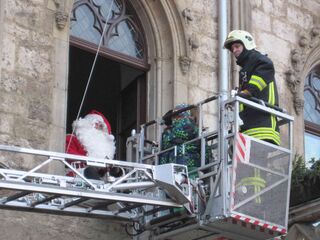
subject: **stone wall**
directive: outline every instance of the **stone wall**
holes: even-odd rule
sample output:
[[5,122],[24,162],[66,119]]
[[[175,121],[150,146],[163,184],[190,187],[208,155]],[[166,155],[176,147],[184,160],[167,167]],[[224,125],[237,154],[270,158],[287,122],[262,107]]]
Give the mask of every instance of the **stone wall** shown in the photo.
[[[263,52],[267,53],[274,63],[276,71],[276,77],[280,98],[280,105],[295,117],[294,128],[294,139],[295,151],[300,154],[303,154],[304,148],[304,139],[303,102],[301,106],[301,100],[303,100],[303,83],[310,66],[305,65],[301,62],[300,70],[296,73],[295,80],[299,80],[300,84],[296,83],[298,90],[297,94],[292,94],[292,86],[289,88],[287,72],[293,68],[292,59],[292,53],[294,49],[300,48],[300,40],[302,35],[306,35],[308,39],[312,36],[311,31],[319,25],[320,19],[319,15],[320,9],[320,5],[319,1],[311,1],[289,0],[284,1],[276,0],[251,0],[252,12],[252,32],[256,38],[258,48]],[[308,54],[313,50],[305,49],[301,49],[298,59],[309,58]]]
[[[184,102],[192,104],[218,94],[218,88],[219,84],[218,79],[218,7],[218,1],[203,0],[205,1],[176,0],[176,3],[182,18],[188,47],[188,58],[190,62],[189,68],[179,77],[175,80],[177,88],[175,91],[175,103],[179,103]],[[208,127],[209,125],[211,130],[217,129],[217,102],[213,102],[204,106],[204,126]]]
[[89,239],[98,240],[102,239],[109,240],[125,240],[130,239],[124,230],[124,226],[120,224],[112,224],[105,220],[100,220],[65,216],[64,217],[46,214],[32,213],[23,213],[6,210],[1,210],[1,219],[2,219],[0,228],[1,232],[1,239],[14,240],[20,239],[29,240],[54,240],[52,239],[61,240],[82,240]]
[[68,21],[67,11],[72,5],[71,0],[66,4],[62,4],[63,1],[22,1],[6,0],[1,2],[1,54],[0,65],[1,83],[0,87],[1,99],[0,111],[1,115],[0,128],[0,134],[1,142],[32,148],[58,150],[63,149],[63,142],[54,140],[58,138],[63,138],[65,133],[66,91],[69,38],[67,25]]
[[[1,15],[0,34],[0,122],[0,143],[46,150],[63,151],[64,146],[65,128],[66,104],[66,92],[68,69],[69,30],[68,23],[69,12],[73,1],[47,0],[2,0],[0,4]],[[0,210],[1,218],[1,239],[15,240],[20,239],[40,240],[59,239],[129,239],[122,225],[103,220],[29,213],[5,210]],[[28,157],[19,158],[14,161],[9,161],[5,154],[0,154],[0,161],[18,170],[30,164],[33,160]],[[49,168],[51,172],[61,171],[62,165]]]
[[1,131],[0,137],[2,142],[31,147],[44,148],[48,145],[49,137],[46,126],[51,123],[52,88],[53,78],[52,63],[54,55],[53,49],[52,26],[50,31],[50,26],[53,22],[53,18],[48,16],[50,12],[44,11],[45,5],[40,1],[1,1],[1,66],[1,85],[0,89],[1,93],[1,123],[0,127]]
[[[0,143],[42,149],[62,151],[65,131],[69,36],[68,18],[72,5],[72,1],[54,0],[0,0]],[[151,69],[148,77],[153,89],[149,89],[149,98],[153,99],[148,111],[152,117],[161,115],[169,108],[180,102],[194,103],[217,93],[218,89],[218,10],[217,1],[205,0],[170,0],[166,1],[132,0],[143,10],[145,21],[153,19],[146,24],[149,43]],[[319,23],[320,2],[315,0],[306,1],[298,0],[250,0],[251,10],[251,30],[256,39],[258,49],[269,54],[275,64],[278,87],[280,94],[280,104],[296,117],[295,128],[295,151],[303,153],[303,113],[297,114],[294,102],[295,98],[302,97],[302,85],[298,86],[300,91],[294,96],[287,83],[287,73],[292,67],[292,50],[298,48],[303,52],[299,43],[302,34],[308,36]],[[102,220],[16,212],[1,210],[2,220],[0,229],[5,239],[128,239],[121,225]],[[205,125],[216,123],[216,105],[212,104],[204,109],[206,114]],[[22,159],[18,162],[8,162],[4,155],[0,155],[0,161],[5,162],[10,166],[15,167],[23,165],[28,159]],[[296,73],[303,84],[305,70]],[[61,170],[61,166],[55,166],[49,170],[53,172]],[[170,45],[170,50],[165,48]],[[306,52],[312,52],[312,48]]]

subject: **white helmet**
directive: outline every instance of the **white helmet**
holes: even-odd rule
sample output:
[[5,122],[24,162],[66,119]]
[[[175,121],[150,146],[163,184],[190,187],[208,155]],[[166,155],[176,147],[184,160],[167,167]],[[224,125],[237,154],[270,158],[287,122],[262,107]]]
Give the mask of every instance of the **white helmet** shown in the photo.
[[251,50],[257,47],[256,46],[254,39],[250,33],[246,31],[240,30],[234,30],[229,33],[227,38],[224,43],[224,48],[226,48],[231,51],[231,47],[232,43],[237,42],[238,42],[242,43],[247,50]]

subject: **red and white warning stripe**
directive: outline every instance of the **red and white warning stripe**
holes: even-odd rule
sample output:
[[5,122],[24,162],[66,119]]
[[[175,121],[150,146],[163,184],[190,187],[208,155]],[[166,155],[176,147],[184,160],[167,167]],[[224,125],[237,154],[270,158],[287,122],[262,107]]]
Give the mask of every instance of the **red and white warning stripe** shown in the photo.
[[231,214],[231,218],[236,219],[234,220],[239,221],[251,224],[260,227],[260,231],[272,230],[271,231],[271,235],[272,233],[272,232],[276,232],[279,234],[283,235],[287,233],[287,231],[285,228],[270,224],[257,219],[246,217],[248,216],[243,216],[239,214]]
[[[238,133],[235,139],[234,157],[232,173],[231,199],[231,210],[234,210],[234,206],[236,186],[236,180],[237,166],[239,162],[244,163],[244,164],[249,163],[250,152],[251,142],[250,138],[245,135]],[[287,233],[287,231],[285,228],[270,224],[254,218],[249,218],[248,216],[244,216],[240,214],[231,214],[231,222],[235,224],[239,224],[244,227],[251,227],[252,230],[255,226],[259,227],[259,230],[263,232],[269,231],[270,235],[283,235]]]
[[250,147],[251,143],[250,139],[245,136],[241,133],[238,133],[235,140],[235,160],[238,161],[245,163],[247,163],[249,162],[250,152]]
[[250,149],[251,143],[250,139],[241,133],[237,133],[236,137],[235,138],[234,157],[232,173],[232,177],[231,196],[231,210],[235,209],[234,208],[234,204],[236,187],[236,178],[237,166],[238,162],[247,163],[249,162],[250,153]]

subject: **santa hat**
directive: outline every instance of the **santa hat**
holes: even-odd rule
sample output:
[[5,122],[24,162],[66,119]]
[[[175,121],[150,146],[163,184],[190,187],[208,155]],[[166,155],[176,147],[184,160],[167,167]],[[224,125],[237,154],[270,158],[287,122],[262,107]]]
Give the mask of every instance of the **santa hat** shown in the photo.
[[97,115],[101,117],[102,117],[103,120],[107,127],[109,135],[110,133],[111,135],[111,126],[107,119],[106,118],[102,113],[95,110],[92,110],[88,115],[87,113],[87,117],[89,115]]

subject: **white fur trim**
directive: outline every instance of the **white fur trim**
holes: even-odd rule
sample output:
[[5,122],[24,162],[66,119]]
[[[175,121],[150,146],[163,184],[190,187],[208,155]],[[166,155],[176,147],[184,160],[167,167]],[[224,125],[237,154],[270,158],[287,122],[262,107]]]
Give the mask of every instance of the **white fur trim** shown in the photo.
[[[114,136],[108,133],[107,128],[100,130],[95,129],[94,124],[95,126],[95,121],[100,118],[91,118],[84,117],[86,118],[81,118],[73,123],[73,127],[75,128],[75,134],[80,142],[84,147],[87,152],[87,156],[99,158],[104,158],[113,159],[115,152],[115,145]],[[101,116],[95,115],[101,118],[103,123],[104,123]]]

